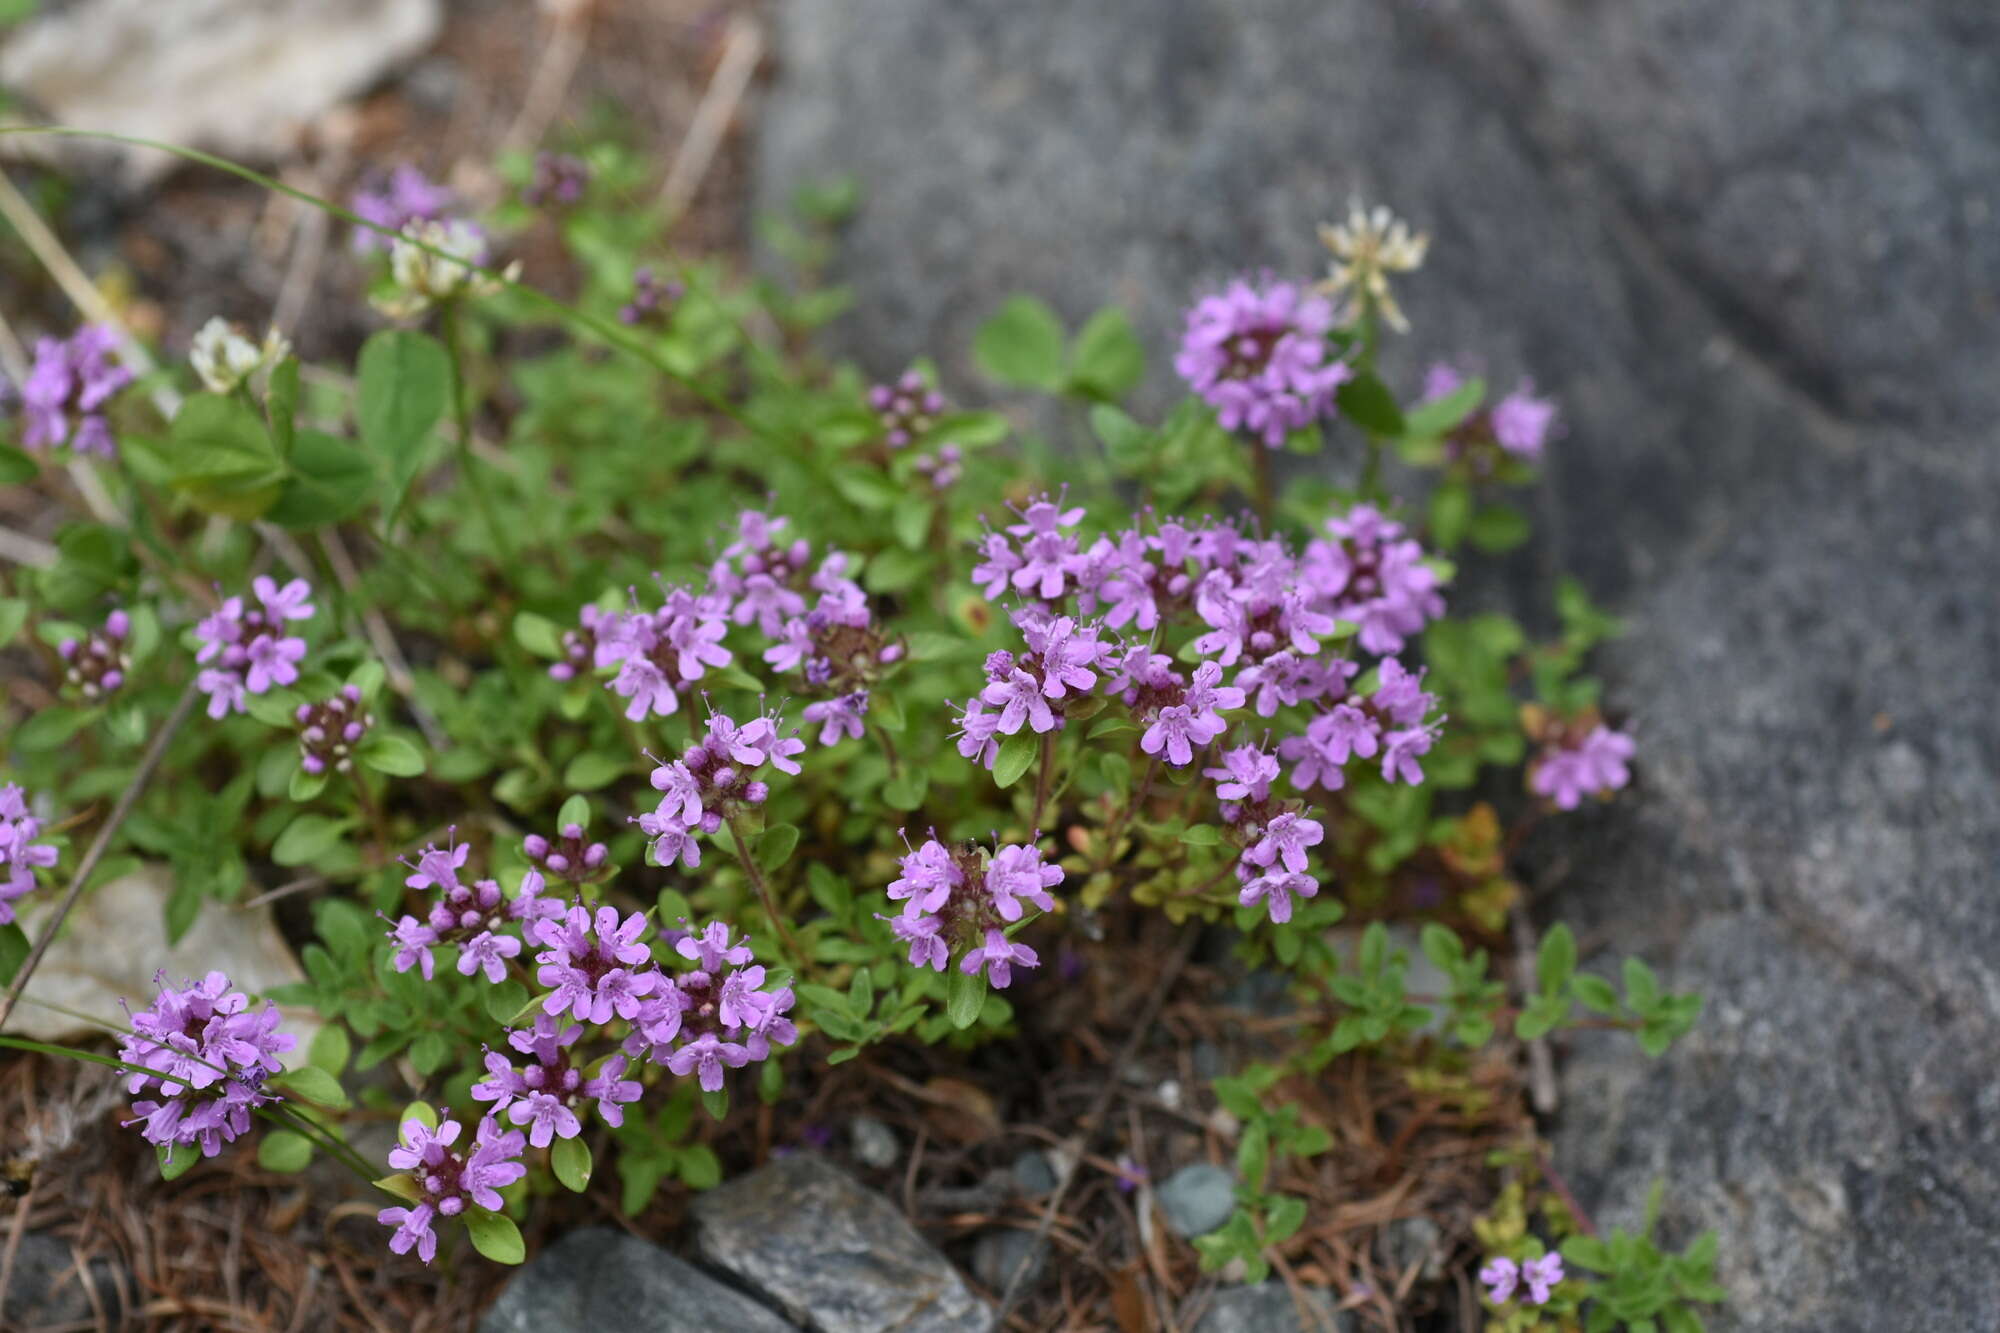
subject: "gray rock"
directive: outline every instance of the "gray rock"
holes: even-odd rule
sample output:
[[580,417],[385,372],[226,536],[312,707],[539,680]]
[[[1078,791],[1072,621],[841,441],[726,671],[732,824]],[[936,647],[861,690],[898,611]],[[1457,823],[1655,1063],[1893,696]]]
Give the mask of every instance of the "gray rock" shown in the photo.
[[879,1120],[868,1116],[856,1116],[850,1125],[850,1139],[855,1159],[867,1166],[879,1169],[892,1165],[901,1154],[895,1131]]
[[990,1328],[992,1312],[972,1295],[948,1260],[925,1242],[889,1201],[865,1188],[815,1154],[801,1153],[775,1161],[697,1198],[692,1207],[696,1249],[704,1263],[726,1272],[815,1333],[875,1333],[892,1327],[902,1333],[976,1333]]
[[[80,1270],[71,1242],[47,1232],[27,1232],[21,1236],[8,1286],[0,1294],[0,1326],[27,1329],[71,1325],[95,1326],[102,1316],[119,1325],[127,1305],[124,1294],[127,1284],[118,1267],[108,1259],[93,1259]],[[85,1272],[97,1298],[86,1288]]]
[[1046,1246],[1036,1249],[1031,1232],[1009,1227],[986,1230],[975,1239],[971,1259],[972,1272],[989,1291],[1004,1293],[1017,1270],[1028,1264],[1032,1254],[1034,1261],[1024,1282],[1033,1282],[1046,1268],[1048,1250]]
[[1157,1188],[1156,1197],[1171,1229],[1185,1237],[1205,1235],[1223,1225],[1235,1209],[1235,1187],[1233,1175],[1223,1168],[1207,1163],[1196,1163],[1178,1169]]
[[2000,364],[1999,10],[1978,0],[1917,0],[1890,6],[1700,0],[1593,6],[1569,0],[1105,0],[1086,6],[1051,0],[855,0],[782,10],[783,81],[766,111],[761,177],[772,204],[797,180],[853,168],[869,191],[838,266],[860,295],[841,344],[883,372],[926,350],[942,358],[948,387],[971,396],[967,336],[1009,290],[1037,291],[1073,321],[1108,300],[1131,308],[1154,357],[1144,407],[1165,397],[1168,342],[1190,289],[1242,268],[1317,269],[1311,226],[1356,193],[1388,202],[1434,234],[1430,265],[1400,287],[1418,331],[1391,344],[1384,371],[1408,389],[1432,354],[1477,355],[1498,383],[1529,371],[1562,401],[1568,424],[1536,495],[1538,541],[1455,599],[1536,614],[1554,571],[1575,570],[1631,629],[1602,659],[1609,703],[1639,738],[1639,788],[1611,807],[1551,822],[1529,849],[1582,936],[1650,955],[1668,984],[1712,997],[1697,1034],[1657,1063],[1615,1033],[1568,1040],[1557,1160],[1601,1223],[1632,1223],[1651,1179],[1668,1177],[1667,1240],[1718,1227],[1731,1306],[1708,1326],[1768,1333],[1911,1333],[1993,1326],[2000,1284],[2000,919],[1989,898],[2000,857],[2000,603],[1990,582],[2000,535]]
[[1010,1175],[1015,1185],[1025,1194],[1038,1197],[1046,1195],[1056,1189],[1059,1182],[1058,1176],[1046,1153],[1039,1150],[1029,1150],[1016,1157],[1010,1167]]
[[[1192,1333],[1276,1333],[1293,1329],[1315,1333],[1352,1333],[1355,1327],[1352,1314],[1336,1310],[1325,1292],[1307,1291],[1307,1309],[1303,1312],[1283,1283],[1269,1282],[1257,1286],[1228,1288],[1214,1292],[1202,1307],[1205,1311],[1192,1327]],[[1182,1316],[1192,1314],[1193,1300]]]
[[[289,150],[300,130],[345,99],[363,91],[388,69],[428,46],[440,28],[439,0],[360,0],[331,6],[312,0],[188,0],[166,7],[149,0],[82,0],[57,7],[11,31],[0,51],[0,82],[47,113],[52,123],[137,135],[241,157],[269,158]],[[133,179],[157,176],[177,161],[161,153],[71,141],[63,151],[114,164]]]
[[662,1249],[626,1233],[603,1227],[589,1227],[567,1234],[510,1277],[498,1299],[479,1322],[480,1333],[544,1333],[557,1329],[615,1330],[619,1333],[736,1333],[797,1333],[796,1327],[744,1295]]
[[1384,1229],[1382,1246],[1385,1257],[1398,1277],[1413,1266],[1418,1267],[1420,1281],[1436,1281],[1443,1273],[1442,1231],[1429,1217],[1414,1216],[1392,1220]]

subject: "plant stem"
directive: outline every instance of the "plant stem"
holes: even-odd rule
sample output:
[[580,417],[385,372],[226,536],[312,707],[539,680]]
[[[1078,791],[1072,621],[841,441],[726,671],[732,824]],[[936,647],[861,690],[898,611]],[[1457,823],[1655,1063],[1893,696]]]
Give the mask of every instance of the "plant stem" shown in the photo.
[[894,780],[900,776],[900,761],[898,752],[886,728],[878,725],[873,728],[883,747],[884,753],[889,765],[891,779]]
[[1275,490],[1270,455],[1272,451],[1260,441],[1251,441],[1248,446],[1252,454],[1254,483],[1253,498],[1254,507],[1260,521],[1265,528],[1269,529],[1273,521],[1275,501]]
[[732,813],[727,822],[738,859],[751,883],[763,909],[779,936],[786,959],[797,973],[801,971],[804,959],[784,919],[777,909],[768,883],[761,869],[756,863],[742,831],[738,817]]
[[1382,441],[1372,432],[1367,434],[1367,454],[1359,486],[1363,498],[1372,501],[1380,500],[1380,474],[1383,457]]
[[460,467],[497,553],[504,562],[511,562],[512,548],[498,519],[473,454],[468,380],[465,371],[460,310],[456,299],[442,305],[442,321],[452,373],[452,403],[457,430]]
[[350,763],[347,773],[370,829],[376,857],[378,861],[384,856],[390,844],[381,810],[366,786],[358,767]]
[[1038,836],[1053,777],[1055,743],[1057,733],[1053,729],[1042,736],[1032,817],[1030,821],[1030,837]]

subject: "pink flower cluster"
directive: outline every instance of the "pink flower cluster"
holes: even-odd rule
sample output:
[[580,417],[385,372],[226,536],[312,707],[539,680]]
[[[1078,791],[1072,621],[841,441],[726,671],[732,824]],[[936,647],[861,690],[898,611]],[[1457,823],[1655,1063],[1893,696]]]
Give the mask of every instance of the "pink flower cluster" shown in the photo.
[[725,1070],[768,1058],[774,1048],[789,1046],[797,1040],[797,1031],[788,1014],[795,1001],[790,985],[766,988],[767,970],[756,962],[747,940],[732,942],[728,925],[713,921],[699,931],[691,930],[676,941],[675,952],[694,967],[673,974],[655,970],[658,982],[636,1015],[624,1050],[635,1056],[645,1054],[680,1078],[694,1075],[705,1092],[723,1088]]
[[769,795],[768,783],[751,775],[767,763],[783,774],[794,775],[802,771],[794,756],[805,751],[805,742],[779,733],[776,716],[762,715],[739,727],[727,714],[711,715],[705,740],[686,749],[680,758],[655,767],[650,783],[662,796],[654,811],[637,817],[640,828],[652,841],[654,855],[662,866],[679,862],[692,869],[700,864],[699,835],[716,833],[735,810],[762,805]]
[[1557,736],[1541,753],[1530,767],[1529,779],[1530,789],[1565,811],[1575,809],[1587,793],[1607,794],[1624,787],[1630,779],[1628,764],[1635,751],[1634,743],[1628,735],[1598,724],[1582,734]]
[[481,879],[468,884],[458,878],[471,850],[468,844],[425,847],[404,883],[409,888],[438,894],[423,918],[404,913],[387,934],[396,948],[391,962],[398,973],[417,967],[426,981],[434,978],[434,949],[448,946],[457,949],[457,971],[468,978],[480,972],[494,985],[505,979],[508,963],[521,955],[524,935],[532,932],[536,924],[563,915],[563,904],[543,896],[544,880],[534,869],[525,873],[519,894],[510,901],[494,879]]
[[414,1248],[422,1262],[429,1264],[436,1255],[437,1238],[432,1228],[435,1219],[461,1216],[469,1205],[497,1213],[504,1206],[499,1190],[524,1177],[527,1167],[519,1160],[526,1144],[520,1131],[506,1131],[489,1115],[480,1121],[472,1144],[462,1151],[455,1147],[464,1126],[448,1118],[434,1130],[418,1119],[403,1121],[400,1142],[388,1155],[389,1166],[409,1175],[409,1186],[419,1197],[408,1207],[389,1207],[377,1213],[378,1223],[395,1228],[389,1242],[392,1253],[405,1254]]
[[947,405],[943,396],[929,386],[920,371],[910,370],[892,384],[877,384],[868,391],[868,406],[879,416],[886,443],[893,449],[901,449],[928,431]]
[[[1136,526],[1100,537],[1086,547],[1075,531],[1083,514],[1044,497],[1021,511],[1021,522],[985,536],[974,578],[990,598],[1013,594],[1024,599],[1013,615],[1029,651],[989,655],[986,685],[960,710],[958,744],[961,755],[990,768],[998,755],[998,736],[1056,730],[1068,705],[1095,691],[1121,699],[1142,729],[1141,750],[1183,767],[1227,732],[1230,713],[1247,708],[1268,719],[1291,707],[1319,705],[1320,715],[1284,743],[1285,758],[1302,762],[1301,786],[1339,786],[1338,764],[1382,755],[1385,778],[1417,783],[1437,727],[1426,718],[1435,703],[1391,657],[1384,660],[1376,699],[1355,700],[1348,685],[1361,668],[1335,648],[1344,621],[1368,654],[1393,654],[1444,609],[1436,575],[1402,527],[1368,505],[1356,505],[1297,553],[1282,540],[1250,537],[1234,526],[1161,520],[1150,533]],[[1155,641],[1169,633],[1187,636],[1187,648],[1202,659],[1187,673]],[[1147,641],[1115,643],[1111,635],[1126,627],[1150,635]]]
[[1336,388],[1352,376],[1352,369],[1333,355],[1327,337],[1335,322],[1332,303],[1289,282],[1238,280],[1219,293],[1202,298],[1189,311],[1174,369],[1215,412],[1224,430],[1246,430],[1274,450],[1284,444],[1287,434],[1331,414]]
[[301,752],[300,769],[310,775],[321,775],[330,771],[345,772],[351,769],[354,748],[372,727],[374,719],[362,703],[362,690],[350,683],[320,703],[302,703],[294,710],[294,719],[298,726]]
[[[1501,454],[1529,463],[1540,462],[1547,441],[1558,429],[1558,409],[1552,400],[1536,396],[1532,381],[1523,379],[1516,388],[1488,409],[1472,413],[1451,432],[1447,441],[1456,457],[1472,457],[1477,464],[1481,448],[1497,449]],[[1437,363],[1427,372],[1420,401],[1429,403],[1451,395],[1467,380],[1464,372],[1449,364]]]
[[248,1131],[252,1109],[277,1099],[262,1089],[266,1078],[281,1068],[278,1055],[294,1047],[296,1038],[275,1031],[280,1014],[270,1007],[251,1013],[247,995],[233,990],[226,975],[215,970],[200,981],[170,987],[161,974],[155,979],[160,991],[151,1005],[131,1017],[132,1032],[125,1038],[118,1058],[139,1070],[127,1076],[127,1092],[139,1097],[131,1107],[146,1139],[167,1149],[169,1158],[177,1146],[197,1144],[204,1156],[215,1157],[223,1144]]
[[1224,752],[1219,765],[1203,770],[1214,781],[1228,835],[1241,849],[1236,871],[1240,884],[1239,903],[1245,907],[1263,903],[1272,920],[1281,924],[1290,920],[1293,897],[1315,897],[1320,883],[1309,871],[1308,849],[1324,841],[1324,826],[1303,814],[1299,803],[1274,799],[1269,785],[1279,774],[1278,760],[1261,745],[1243,745]]
[[1035,968],[1040,962],[1033,950],[1008,938],[1005,927],[1022,920],[1026,905],[1048,913],[1056,906],[1048,891],[1061,883],[1065,873],[1057,866],[1044,863],[1039,849],[1032,845],[999,845],[989,855],[969,844],[949,847],[933,836],[901,858],[901,874],[886,887],[889,899],[905,903],[901,914],[888,920],[896,937],[908,945],[911,965],[944,971],[954,950],[963,949],[959,970],[971,976],[983,971],[994,988],[1010,986],[1013,967]]
[[489,1112],[525,1129],[531,1146],[544,1149],[556,1138],[575,1138],[583,1129],[580,1113],[594,1106],[603,1122],[614,1127],[623,1125],[623,1105],[638,1101],[644,1090],[639,1082],[622,1077],[628,1062],[623,1054],[607,1056],[594,1076],[572,1059],[572,1049],[585,1028],[545,1012],[536,1016],[533,1026],[508,1032],[508,1045],[527,1060],[518,1063],[505,1054],[488,1049],[483,1058],[488,1077],[472,1086],[470,1095],[477,1101],[492,1103]]
[[1551,1252],[1537,1259],[1531,1259],[1518,1264],[1507,1258],[1495,1258],[1482,1267],[1478,1274],[1479,1281],[1488,1287],[1488,1295],[1495,1305],[1504,1305],[1509,1301],[1518,1285],[1525,1285],[1521,1303],[1540,1307],[1549,1300],[1554,1287],[1564,1279],[1564,1267],[1560,1254]]
[[41,823],[29,808],[24,791],[18,784],[0,785],[0,926],[12,923],[15,918],[14,902],[38,888],[36,871],[54,866],[58,857],[57,847],[36,841],[41,831]]
[[218,720],[230,713],[244,711],[246,697],[295,682],[308,645],[302,637],[286,633],[287,623],[311,618],[314,613],[309,584],[296,577],[281,588],[267,576],[257,576],[251,584],[257,605],[246,606],[243,596],[229,596],[216,611],[198,623],[195,634],[200,645],[196,662],[209,665],[197,675],[196,687],[209,697],[207,715]]
[[[722,645],[731,609],[731,598],[711,590],[698,594],[685,587],[667,587],[661,606],[652,612],[603,613],[592,607],[584,608],[583,625],[593,638],[593,666],[619,668],[607,687],[629,702],[624,715],[635,723],[649,716],[671,716],[679,710],[679,696],[690,691],[709,669],[730,666],[734,655]],[[567,660],[551,670],[552,674],[568,664]]]
[[66,339],[42,338],[37,341],[33,366],[19,389],[25,425],[22,444],[29,449],[53,448],[66,444],[76,453],[113,457],[115,445],[103,410],[111,398],[134,379],[133,371],[111,359],[118,342],[109,326],[85,324]]
[[89,633],[80,641],[74,638],[64,639],[57,648],[64,664],[64,682],[87,700],[95,701],[117,691],[123,683],[132,663],[128,647],[131,630],[130,617],[121,609],[111,611],[100,629]]

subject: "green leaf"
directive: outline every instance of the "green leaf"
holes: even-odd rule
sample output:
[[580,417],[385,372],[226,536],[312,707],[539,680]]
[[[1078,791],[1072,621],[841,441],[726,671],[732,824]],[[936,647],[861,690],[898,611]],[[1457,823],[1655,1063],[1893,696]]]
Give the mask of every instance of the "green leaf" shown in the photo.
[[591,791],[604,787],[625,773],[629,767],[629,761],[625,755],[596,752],[586,752],[571,760],[564,772],[564,784],[573,791]]
[[520,1264],[525,1259],[525,1245],[516,1224],[504,1215],[480,1209],[475,1209],[465,1214],[466,1227],[472,1243],[481,1255],[498,1263],[512,1265]]
[[0,599],[0,648],[7,646],[19,633],[26,623],[29,613],[29,607],[26,599],[16,598]]
[[413,1120],[433,1131],[438,1129],[440,1122],[437,1112],[427,1102],[418,1101],[408,1104],[398,1118],[399,1132],[401,1124]]
[[1091,317],[1079,332],[1073,350],[1072,385],[1081,394],[1104,401],[1121,400],[1136,387],[1144,375],[1144,350],[1124,311],[1116,307],[1106,307]]
[[696,1144],[683,1149],[680,1155],[679,1172],[682,1182],[690,1188],[697,1190],[713,1189],[721,1181],[721,1164],[713,1149],[704,1144]]
[[409,1172],[397,1172],[379,1179],[373,1182],[375,1187],[393,1196],[411,1202],[421,1202],[423,1196],[419,1187]]
[[1501,553],[1515,548],[1526,542],[1531,534],[1531,525],[1527,515],[1508,505],[1494,505],[1479,510],[1471,519],[1466,534],[1473,546],[1486,553]]
[[1376,436],[1393,437],[1402,435],[1405,430],[1404,418],[1392,393],[1378,376],[1368,371],[1361,371],[1338,387],[1334,396],[1339,409],[1348,419]]
[[378,730],[366,736],[356,748],[356,757],[363,763],[378,772],[393,776],[410,777],[421,775],[426,767],[422,752],[410,740],[392,733]]
[[287,1130],[274,1130],[266,1133],[258,1146],[257,1163],[266,1170],[288,1174],[302,1171],[310,1163],[314,1149],[312,1141],[302,1134]]
[[1024,729],[1004,739],[1002,743],[992,771],[995,782],[1003,789],[1009,787],[1019,780],[1035,762],[1040,749],[1040,737]]
[[162,1181],[170,1182],[178,1178],[203,1159],[199,1151],[191,1145],[181,1144],[177,1154],[169,1158],[167,1145],[156,1145],[156,1159]]
[[1439,546],[1447,550],[1457,547],[1464,538],[1471,516],[1473,500],[1470,488],[1463,483],[1454,481],[1442,484],[1432,493],[1429,509],[1429,523],[1432,537]]
[[96,716],[91,709],[56,706],[40,709],[16,730],[12,738],[13,744],[23,751],[49,750],[63,745]]
[[588,1186],[593,1170],[593,1160],[591,1150],[581,1137],[558,1140],[553,1147],[550,1159],[551,1169],[560,1183],[573,1192],[582,1193]]
[[269,375],[265,399],[266,421],[281,457],[291,458],[296,437],[296,419],[300,390],[300,364],[296,358],[286,357]]
[[427,1076],[435,1072],[444,1065],[451,1055],[451,1044],[443,1033],[435,1031],[421,1033],[411,1044],[408,1052],[411,1063],[418,1073]]
[[973,347],[974,361],[983,373],[1002,384],[1056,391],[1063,384],[1064,333],[1060,320],[1047,304],[1031,296],[1017,295],[1009,298],[976,332]]
[[1214,826],[1206,824],[1197,824],[1188,828],[1181,834],[1180,841],[1187,845],[1198,846],[1210,846],[1219,845],[1221,841],[1221,834]]
[[907,767],[900,775],[885,785],[882,794],[884,803],[894,810],[911,811],[921,806],[928,792],[929,784],[928,776],[924,772]]
[[1579,974],[1573,980],[1573,991],[1579,1001],[1593,1011],[1603,1014],[1613,1013],[1619,1008],[1616,992],[1609,982],[1592,974]]
[[1577,949],[1574,934],[1566,923],[1560,923],[1551,929],[1544,937],[1538,952],[1537,963],[1537,979],[1544,993],[1555,993],[1568,983],[1576,969]]
[[286,794],[292,802],[302,804],[310,802],[322,792],[327,784],[327,776],[325,772],[314,774],[297,767],[298,757],[294,752],[287,748],[271,752],[291,770],[286,785]]
[[704,1108],[711,1118],[719,1122],[727,1118],[729,1103],[729,1091],[724,1087],[713,1091],[705,1089],[701,1091],[700,1097]]
[[553,620],[526,610],[517,612],[513,622],[513,635],[519,645],[536,656],[552,659],[561,657],[561,631]]
[[311,1064],[336,1077],[344,1070],[351,1056],[351,1041],[345,1028],[338,1023],[330,1022],[322,1026],[311,1041],[308,1057]]
[[356,414],[362,442],[384,467],[390,507],[398,506],[423,462],[425,442],[447,408],[451,371],[449,355],[439,342],[423,334],[407,330],[386,330],[370,337],[359,357]]
[[781,868],[790,858],[798,843],[800,834],[797,827],[790,824],[779,824],[768,828],[756,840],[754,853],[757,865],[767,872]]
[[171,426],[167,448],[171,484],[204,511],[246,521],[260,517],[277,501],[288,471],[263,422],[247,404],[236,398],[199,393],[184,401]]
[[1405,415],[1405,429],[1409,437],[1432,438],[1442,435],[1458,426],[1479,406],[1485,391],[1484,381],[1470,378],[1444,397],[1413,406]]
[[271,855],[274,862],[281,866],[292,867],[310,864],[331,850],[339,841],[346,826],[345,822],[314,813],[307,813],[299,816],[288,825],[273,847]]
[[0,444],[0,485],[18,485],[33,481],[39,474],[39,466],[34,457],[22,450],[11,445]]
[[1657,979],[1652,969],[1638,958],[1629,958],[1624,961],[1622,969],[1626,1003],[1636,1013],[1650,1012],[1658,1002],[1659,994]]
[[987,997],[987,983],[982,975],[969,974],[954,967],[947,980],[947,1014],[953,1027],[961,1030],[971,1027],[977,1020]]
[[892,528],[898,541],[905,547],[915,551],[924,547],[930,531],[934,509],[933,501],[926,496],[913,494],[898,502],[892,516]]
[[338,1080],[324,1069],[308,1064],[274,1077],[271,1082],[291,1094],[317,1105],[333,1108],[344,1108],[350,1104],[348,1097]]
[[587,798],[580,794],[573,794],[565,800],[558,812],[556,826],[559,830],[573,824],[584,828],[588,827],[590,820],[590,806]]
[[0,986],[10,985],[32,947],[19,924],[10,923],[0,927]]
[[319,432],[310,431],[299,434],[290,458],[291,473],[265,517],[276,524],[294,530],[314,529],[351,518],[373,499],[379,483],[376,468],[369,455],[352,442]]

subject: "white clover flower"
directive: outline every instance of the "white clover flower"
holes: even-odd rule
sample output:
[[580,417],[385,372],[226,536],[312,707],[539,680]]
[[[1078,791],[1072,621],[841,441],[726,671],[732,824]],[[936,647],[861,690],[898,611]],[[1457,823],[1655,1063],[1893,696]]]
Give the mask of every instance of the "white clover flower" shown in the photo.
[[1319,237],[1335,256],[1327,278],[1318,289],[1329,294],[1347,293],[1346,318],[1355,318],[1363,305],[1371,305],[1393,329],[1403,333],[1410,327],[1389,286],[1387,274],[1412,272],[1422,265],[1430,239],[1426,233],[1415,232],[1382,205],[1370,210],[1353,200],[1345,224],[1320,224]]
[[275,327],[269,330],[261,347],[244,336],[236,326],[218,316],[208,320],[196,334],[190,346],[189,360],[205,389],[218,394],[230,393],[260,372],[274,367],[291,353],[290,343]]
[[[390,272],[397,291],[376,301],[377,306],[392,317],[407,318],[420,314],[435,303],[461,296],[480,297],[500,290],[501,283],[474,268],[485,261],[487,248],[483,233],[471,223],[456,219],[437,221],[413,221],[404,228],[404,236],[392,245]],[[504,272],[509,280],[518,272],[518,261]]]

